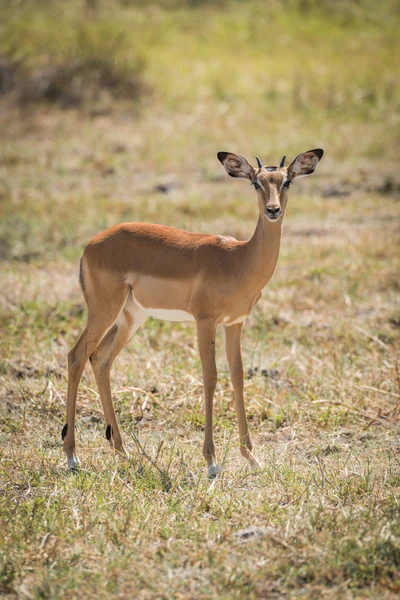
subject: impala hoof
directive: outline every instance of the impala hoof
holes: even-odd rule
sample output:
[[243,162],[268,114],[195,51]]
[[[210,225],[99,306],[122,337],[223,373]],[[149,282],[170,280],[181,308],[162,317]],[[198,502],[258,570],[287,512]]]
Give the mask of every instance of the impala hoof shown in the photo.
[[208,468],[208,477],[210,480],[214,479],[220,474],[222,470],[220,466],[218,465],[213,465]]
[[76,471],[79,469],[80,465],[80,461],[78,457],[74,456],[70,458],[68,458],[68,468],[72,471]]

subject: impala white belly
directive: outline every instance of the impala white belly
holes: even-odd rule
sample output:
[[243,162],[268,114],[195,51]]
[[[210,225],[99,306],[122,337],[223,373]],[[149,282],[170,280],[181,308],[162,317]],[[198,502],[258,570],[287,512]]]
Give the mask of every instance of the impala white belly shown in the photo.
[[158,308],[148,307],[143,306],[138,300],[135,296],[133,290],[132,293],[133,301],[146,317],[151,317],[163,320],[176,322],[195,321],[194,316],[190,313],[183,310],[175,309]]
[[[189,306],[192,289],[191,282],[183,281],[165,280],[150,276],[133,274],[128,282],[131,286],[132,294],[132,300],[135,306],[135,311],[141,314],[141,318],[145,318],[151,317],[163,320],[175,322],[186,322],[195,321],[195,317],[185,309]],[[220,317],[219,321],[228,326],[244,322],[249,314],[229,315],[229,313]]]
[[157,319],[176,322],[195,321],[195,318],[189,313],[185,311],[179,310],[166,309],[148,308],[143,308],[147,315]]

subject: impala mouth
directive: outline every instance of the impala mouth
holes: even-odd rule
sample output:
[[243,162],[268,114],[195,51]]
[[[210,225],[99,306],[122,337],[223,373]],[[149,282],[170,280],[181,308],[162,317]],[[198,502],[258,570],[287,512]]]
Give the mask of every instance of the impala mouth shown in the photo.
[[279,212],[274,213],[268,212],[270,211],[265,211],[264,216],[270,221],[276,221],[281,217],[282,213],[282,212],[280,209]]

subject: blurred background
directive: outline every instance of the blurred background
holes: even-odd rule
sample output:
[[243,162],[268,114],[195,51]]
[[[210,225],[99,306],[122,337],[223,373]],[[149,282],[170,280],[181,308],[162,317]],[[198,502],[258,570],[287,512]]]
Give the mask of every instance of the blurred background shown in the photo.
[[394,0],[300,0],[240,1],[162,0],[145,3],[132,0],[72,0],[67,3],[55,0],[1,0],[0,47],[0,123],[2,138],[0,153],[0,255],[3,260],[28,260],[45,256],[50,251],[77,258],[86,239],[102,228],[122,220],[154,220],[177,226],[246,236],[250,233],[246,219],[254,220],[254,206],[245,187],[228,182],[216,158],[217,151],[226,150],[243,154],[251,161],[257,153],[266,164],[276,164],[285,153],[290,161],[295,155],[312,147],[324,147],[326,154],[319,176],[298,184],[297,194],[319,192],[324,199],[363,197],[371,192],[389,196],[400,192],[397,171],[399,132],[399,4]]

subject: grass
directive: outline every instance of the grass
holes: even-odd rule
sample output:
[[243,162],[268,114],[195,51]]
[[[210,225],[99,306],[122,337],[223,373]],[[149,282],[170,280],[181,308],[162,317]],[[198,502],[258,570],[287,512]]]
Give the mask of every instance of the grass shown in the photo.
[[[127,3],[113,10],[112,32],[137,27],[135,38],[122,38],[117,65],[133,47],[133,57],[143,56],[143,94],[134,98],[93,100],[65,111],[47,101],[22,106],[7,94],[1,99],[0,210],[0,516],[0,596],[12,598],[186,598],[395,599],[400,593],[399,464],[399,216],[397,162],[398,83],[393,78],[397,11],[390,3],[271,3],[268,14],[259,2],[207,4],[166,1],[143,9]],[[77,444],[83,467],[76,475],[67,474],[59,436],[65,419],[66,355],[85,323],[85,309],[77,278],[79,256],[86,241],[101,229],[123,220],[153,221],[195,230],[249,237],[258,218],[254,193],[245,183],[228,179],[215,157],[218,150],[230,150],[271,163],[318,145],[327,150],[317,174],[292,186],[278,270],[246,325],[243,342],[247,410],[262,471],[250,474],[239,454],[236,420],[221,338],[217,339],[219,380],[215,405],[215,437],[223,474],[210,486],[201,451],[204,421],[200,364],[193,325],[148,321],[114,363],[113,380],[115,407],[133,460],[123,466],[112,456],[105,439],[105,425],[93,376],[87,367],[78,395]],[[36,28],[57,16],[42,3],[35,7],[30,49],[37,43]],[[96,4],[96,48],[103,35],[98,23],[111,15],[107,2]],[[67,8],[55,5],[72,24],[82,4],[69,2]],[[41,66],[37,50],[31,52],[32,73]],[[20,28],[33,5],[22,3]],[[67,47],[67,37],[60,39],[60,52]],[[46,24],[46,40],[56,36]]]
[[[108,106],[117,98],[135,100],[143,91],[142,74],[145,62],[139,51],[132,43],[132,22],[129,28],[121,21],[97,16],[88,8],[84,12],[77,10],[72,14],[65,13],[59,3],[49,6],[37,5],[23,1],[18,8],[8,2],[3,2],[4,19],[1,28],[2,37],[0,45],[3,73],[2,88],[23,106],[42,101],[64,107],[91,104],[101,107]],[[63,30],[60,36],[58,24],[63,22]]]

